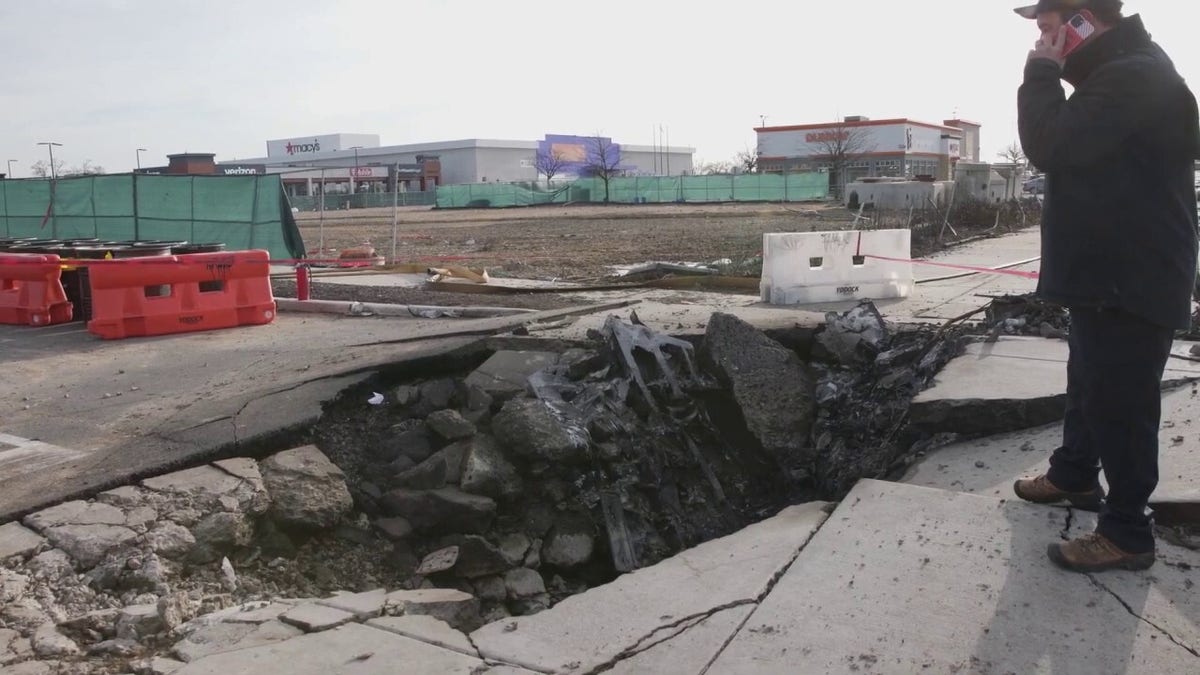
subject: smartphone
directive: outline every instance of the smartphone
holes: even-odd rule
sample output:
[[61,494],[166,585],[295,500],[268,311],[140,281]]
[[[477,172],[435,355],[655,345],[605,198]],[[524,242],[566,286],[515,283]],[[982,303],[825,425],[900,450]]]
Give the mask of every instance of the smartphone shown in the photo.
[[1095,32],[1095,28],[1085,17],[1080,14],[1076,14],[1067,22],[1064,45],[1062,55],[1064,58],[1074,51],[1089,37]]

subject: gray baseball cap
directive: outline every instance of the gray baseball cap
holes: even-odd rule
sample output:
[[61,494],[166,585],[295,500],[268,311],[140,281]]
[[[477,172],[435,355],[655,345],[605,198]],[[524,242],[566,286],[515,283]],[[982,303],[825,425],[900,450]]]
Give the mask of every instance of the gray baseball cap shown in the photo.
[[1014,12],[1026,19],[1035,19],[1039,13],[1054,11],[1067,11],[1087,9],[1095,10],[1100,9],[1120,9],[1123,4],[1122,0],[1040,0],[1036,4],[1014,8]]

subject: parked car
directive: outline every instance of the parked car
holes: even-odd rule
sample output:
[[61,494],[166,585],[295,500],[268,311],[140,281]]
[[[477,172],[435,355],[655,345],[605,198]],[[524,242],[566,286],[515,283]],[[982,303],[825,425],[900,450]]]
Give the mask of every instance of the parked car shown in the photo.
[[1030,194],[1042,194],[1044,191],[1045,175],[1041,176],[1036,176],[1028,180],[1023,183],[1023,192]]

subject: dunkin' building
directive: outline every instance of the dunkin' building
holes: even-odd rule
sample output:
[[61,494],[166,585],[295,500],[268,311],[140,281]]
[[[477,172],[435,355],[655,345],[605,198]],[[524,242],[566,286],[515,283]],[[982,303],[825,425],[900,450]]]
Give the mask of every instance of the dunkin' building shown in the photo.
[[902,177],[931,176],[937,180],[951,180],[958,160],[979,162],[980,124],[956,118],[937,124],[904,118],[875,120],[853,115],[839,122],[763,127],[755,128],[760,172],[774,173],[833,169],[830,153],[842,148],[847,150],[846,176],[831,176],[831,184],[842,185],[866,177]]

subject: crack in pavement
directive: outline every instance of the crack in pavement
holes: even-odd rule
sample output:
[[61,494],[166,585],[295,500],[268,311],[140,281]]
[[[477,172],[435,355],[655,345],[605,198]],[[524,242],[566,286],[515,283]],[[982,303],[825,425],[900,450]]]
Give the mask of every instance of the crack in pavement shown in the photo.
[[1200,658],[1200,651],[1182,642],[1164,628],[1143,616],[1139,614],[1118,594],[1106,586],[1097,579],[1094,574],[1085,574],[1093,585],[1110,595],[1120,603],[1130,615],[1145,623],[1153,628],[1166,637],[1172,642],[1187,651],[1195,657]]
[[[825,519],[813,529],[788,560],[769,578],[765,589],[752,598],[736,600],[683,617],[665,625],[658,626],[610,659],[584,672],[583,675],[593,675],[610,670],[619,663],[670,640],[723,611],[743,606],[760,604],[790,569],[813,538],[828,521],[831,510]],[[751,611],[725,641],[698,675],[704,675],[716,660],[738,634],[755,612]],[[662,636],[665,631],[668,635]]]

